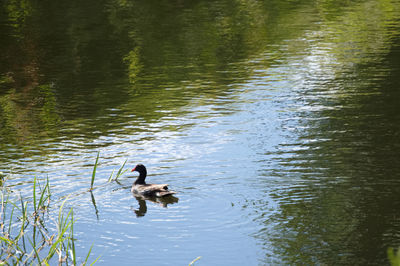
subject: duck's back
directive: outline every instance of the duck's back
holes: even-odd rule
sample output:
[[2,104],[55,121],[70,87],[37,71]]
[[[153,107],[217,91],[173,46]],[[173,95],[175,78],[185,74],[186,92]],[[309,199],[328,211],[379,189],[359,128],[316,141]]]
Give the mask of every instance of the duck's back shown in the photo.
[[149,197],[163,197],[168,195],[175,194],[176,192],[168,190],[168,184],[137,184],[132,187],[131,191],[136,194],[138,194]]

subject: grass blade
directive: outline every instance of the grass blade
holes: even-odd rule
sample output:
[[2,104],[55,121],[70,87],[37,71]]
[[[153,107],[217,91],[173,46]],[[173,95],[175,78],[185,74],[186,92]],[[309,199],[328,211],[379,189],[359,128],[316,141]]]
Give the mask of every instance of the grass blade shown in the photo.
[[9,202],[9,194],[7,194],[7,196],[5,200],[4,199],[4,188],[3,188],[1,196],[1,211],[3,214],[3,221],[6,221],[6,211],[7,205]]
[[74,241],[73,234],[73,226],[74,224],[73,211],[71,207],[71,222],[72,220],[71,227],[71,233],[70,235],[72,247],[73,264],[74,265],[76,265],[76,254]]
[[194,264],[195,262],[201,259],[201,256],[198,257],[191,262],[190,261],[189,266],[195,265]]
[[93,186],[96,173],[96,169],[97,169],[98,162],[100,151],[97,154],[97,155],[95,163],[92,174],[91,183],[90,191],[91,190],[93,190]]
[[101,256],[100,256],[96,258],[90,265],[90,266],[94,265]]
[[7,238],[0,236],[0,240],[9,244],[10,245],[14,245],[14,242],[11,240]]
[[33,199],[34,209],[35,215],[37,210],[36,203],[36,176],[34,177],[33,190]]
[[48,187],[47,185],[48,190],[49,204],[50,202],[50,198],[51,194],[50,190],[50,186],[49,183],[50,185],[48,176],[47,174],[47,181]]
[[127,158],[125,161],[118,171],[116,176],[115,179],[116,180],[117,180],[119,176],[123,174],[123,172],[122,171],[127,161]]
[[42,264],[40,259],[39,255],[35,246],[31,241],[32,240],[28,239],[33,248],[34,251],[37,259],[39,263],[37,264],[40,265]]
[[84,262],[83,263],[82,265],[86,265],[87,262],[93,247],[93,243],[89,250]]
[[26,212],[27,204],[24,204],[22,197],[22,195],[20,195],[21,208],[22,216],[22,223],[19,235],[17,237],[17,241],[24,233],[26,218]]
[[10,235],[11,231],[12,221],[13,215],[15,208],[15,206],[13,206],[13,208],[11,212],[10,219],[9,217],[10,220],[8,228],[8,237]]
[[46,196],[46,198],[44,198],[44,195],[47,189],[47,188],[49,185],[48,180],[43,190],[41,190],[41,194],[38,205],[38,209],[42,209],[40,208],[44,207],[44,202],[49,195]]
[[113,179],[114,170],[115,172],[114,168],[111,174],[108,179],[108,183],[109,182],[113,181],[112,177]]

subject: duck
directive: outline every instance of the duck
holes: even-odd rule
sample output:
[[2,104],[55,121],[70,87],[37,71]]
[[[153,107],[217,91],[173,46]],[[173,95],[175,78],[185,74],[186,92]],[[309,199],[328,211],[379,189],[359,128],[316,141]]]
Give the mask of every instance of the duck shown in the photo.
[[147,184],[145,181],[146,175],[147,177],[147,172],[146,167],[142,164],[138,164],[132,169],[131,173],[135,171],[140,173],[136,180],[133,184],[131,190],[131,192],[137,195],[138,195],[146,197],[163,197],[171,195],[176,193],[177,192],[168,190],[168,184]]

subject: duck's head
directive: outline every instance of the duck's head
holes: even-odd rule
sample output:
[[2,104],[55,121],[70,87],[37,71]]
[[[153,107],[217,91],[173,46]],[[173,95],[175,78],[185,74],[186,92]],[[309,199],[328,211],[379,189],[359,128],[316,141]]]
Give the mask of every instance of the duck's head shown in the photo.
[[137,164],[132,170],[131,172],[137,171],[138,172],[142,175],[142,174],[146,175],[147,173],[146,167],[142,164]]
[[137,164],[132,170],[132,172],[135,171],[139,172],[139,175],[134,183],[134,185],[141,184],[145,184],[145,179],[147,175],[147,171],[145,166],[142,164]]

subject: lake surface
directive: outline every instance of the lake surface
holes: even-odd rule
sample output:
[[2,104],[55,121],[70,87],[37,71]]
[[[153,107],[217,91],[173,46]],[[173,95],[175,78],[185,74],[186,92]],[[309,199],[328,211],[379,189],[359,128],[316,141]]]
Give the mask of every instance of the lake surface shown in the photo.
[[[400,0],[340,1],[84,1],[65,1],[2,1],[0,8],[0,171],[8,175],[8,184],[16,194],[31,198],[33,177],[44,181],[48,175],[55,200],[71,195],[66,204],[74,209],[76,243],[81,262],[93,243],[91,260],[101,256],[97,264],[142,265],[186,265],[201,255],[197,265],[387,265],[387,248],[400,246]],[[143,201],[134,197],[129,190],[135,176],[129,170],[116,182],[107,183],[110,174],[126,161],[126,170],[141,162],[148,167],[148,182],[165,183],[178,192],[176,197],[163,202]],[[100,155],[93,194],[87,192],[97,151]]]

